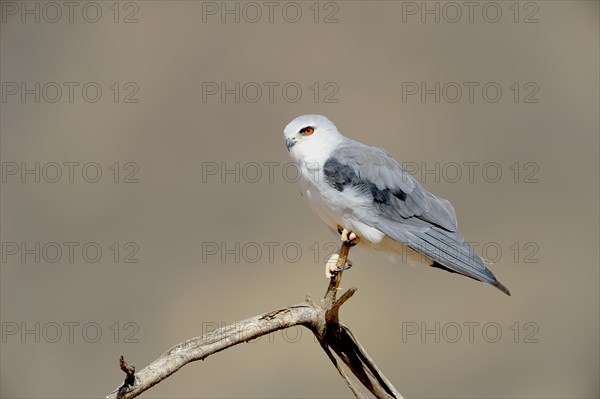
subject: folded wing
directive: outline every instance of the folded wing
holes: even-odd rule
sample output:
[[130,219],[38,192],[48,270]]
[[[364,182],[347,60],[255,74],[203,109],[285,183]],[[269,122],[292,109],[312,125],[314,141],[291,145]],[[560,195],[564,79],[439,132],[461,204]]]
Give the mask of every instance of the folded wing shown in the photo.
[[509,290],[500,283],[458,231],[455,212],[449,201],[437,197],[426,190],[383,149],[370,147],[354,141],[350,141],[335,151],[335,155],[324,164],[324,173],[329,183],[338,189],[342,189],[348,185],[358,188],[361,195],[370,196],[379,216],[374,227],[392,239],[402,243],[433,260],[435,266],[451,272],[455,272],[495,286],[510,296]]

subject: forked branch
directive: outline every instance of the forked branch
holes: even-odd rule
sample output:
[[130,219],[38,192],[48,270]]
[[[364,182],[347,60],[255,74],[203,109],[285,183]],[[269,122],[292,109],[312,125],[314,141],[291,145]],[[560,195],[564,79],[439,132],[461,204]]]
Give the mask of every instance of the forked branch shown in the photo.
[[[134,398],[171,375],[190,362],[201,360],[215,353],[279,330],[301,325],[311,330],[317,338],[325,352],[349,387],[357,398],[366,398],[338,360],[338,357],[365,387],[378,398],[403,398],[400,394],[386,378],[356,339],[348,327],[339,320],[339,308],[357,291],[355,287],[349,288],[338,300],[337,293],[341,279],[342,271],[331,278],[325,297],[316,305],[308,296],[304,302],[257,316],[223,327],[203,336],[193,338],[176,345],[145,368],[136,372],[134,367],[128,366],[121,355],[120,368],[127,374],[124,383],[108,395],[107,399],[123,399]],[[345,266],[351,243],[343,242],[339,252],[337,265],[340,269]]]

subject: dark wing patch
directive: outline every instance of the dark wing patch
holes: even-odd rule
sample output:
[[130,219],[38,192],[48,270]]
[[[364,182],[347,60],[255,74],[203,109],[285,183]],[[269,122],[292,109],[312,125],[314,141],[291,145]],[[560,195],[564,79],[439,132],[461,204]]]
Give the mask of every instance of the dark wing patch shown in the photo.
[[403,201],[405,201],[407,197],[407,195],[402,189],[398,188],[391,193],[397,198]]
[[324,163],[324,175],[327,182],[338,191],[342,191],[347,187],[354,187],[364,192],[370,192],[373,198],[373,202],[380,205],[391,205],[393,199],[404,201],[407,196],[405,192],[399,188],[392,190],[386,187],[382,189],[372,182],[366,179],[360,178],[352,167],[339,161],[336,157],[331,157]]
[[343,191],[346,185],[347,186],[355,185],[358,181],[358,177],[354,171],[350,166],[340,163],[337,159],[332,157],[325,162],[323,171],[326,181],[338,191]]

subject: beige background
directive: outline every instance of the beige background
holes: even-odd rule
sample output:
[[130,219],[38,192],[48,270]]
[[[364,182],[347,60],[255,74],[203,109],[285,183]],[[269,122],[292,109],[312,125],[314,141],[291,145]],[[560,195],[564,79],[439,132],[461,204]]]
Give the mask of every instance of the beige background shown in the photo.
[[[99,3],[104,15],[98,23],[86,23],[77,7],[74,21],[35,22],[6,14],[1,26],[1,81],[6,82],[97,82],[104,90],[98,103],[87,103],[76,89],[74,102],[21,101],[14,95],[1,104],[1,159],[5,162],[97,162],[103,169],[103,180],[93,185],[76,174],[74,182],[36,183],[9,175],[1,190],[1,239],[3,243],[96,242],[104,250],[100,262],[89,263],[76,251],[73,264],[64,257],[56,263],[8,256],[1,266],[1,319],[4,326],[46,327],[41,337],[2,334],[0,395],[7,398],[88,398],[106,395],[124,379],[116,364],[120,353],[140,369],[176,343],[213,327],[301,301],[307,292],[318,299],[326,289],[322,259],[315,262],[311,243],[318,242],[320,258],[325,258],[327,243],[336,240],[303,202],[295,185],[282,178],[282,167],[288,160],[281,132],[290,119],[307,112],[328,115],[347,136],[388,149],[399,161],[446,165],[450,162],[498,162],[504,175],[498,183],[487,182],[476,167],[475,180],[425,177],[424,186],[454,203],[462,232],[469,240],[500,246],[503,254],[492,269],[514,294],[508,298],[487,285],[439,271],[391,263],[384,255],[353,250],[354,269],[344,275],[343,286],[357,285],[359,291],[343,310],[343,317],[391,381],[409,398],[590,398],[599,396],[599,288],[598,257],[599,2],[536,1],[538,23],[521,22],[534,9],[520,5],[519,23],[514,23],[510,3],[499,3],[504,13],[497,24],[482,19],[480,2],[471,24],[465,14],[457,23],[425,21],[409,15],[403,23],[402,2],[337,2],[337,23],[321,23],[334,6],[320,5],[320,23],[313,23],[312,2],[300,3],[303,18],[295,24],[284,21],[280,2],[271,24],[264,15],[256,24],[210,16],[202,23],[202,2],[139,1],[136,23],[122,24],[123,15],[135,9],[121,7],[120,22],[114,24],[110,1]],[[352,396],[307,330],[294,330],[229,350],[187,367],[147,393],[147,398],[264,397],[348,397]],[[504,91],[500,101],[490,104],[477,89],[474,103],[402,99],[402,82],[497,82]],[[300,101],[291,104],[276,89],[274,101],[202,100],[202,82],[296,82],[304,89]],[[213,176],[201,181],[204,162],[247,165],[251,162],[279,162],[272,183],[264,173],[257,183]],[[233,256],[202,258],[202,242],[227,244],[278,242],[272,263],[264,251],[256,263],[249,251],[236,263]],[[136,162],[138,184],[113,183],[110,164]],[[113,103],[111,83],[136,82],[138,103]],[[109,245],[136,242],[138,263],[114,263]],[[513,102],[511,83],[536,83],[538,103]],[[335,82],[337,103],[314,102],[309,85]],[[440,343],[431,335],[402,336],[402,325],[440,325]],[[98,343],[86,343],[80,327],[94,322],[103,329]],[[296,263],[285,260],[281,250],[286,243],[298,243],[303,253]],[[495,344],[486,341],[481,326],[496,322],[503,334]],[[526,162],[537,164],[536,183],[523,183]],[[126,322],[135,322],[137,343],[125,343]],[[467,322],[480,323],[472,343],[468,339]],[[54,322],[62,326],[62,339],[52,344]],[[455,331],[452,322],[462,326],[462,339],[451,344]],[[78,323],[72,344],[67,338],[69,322]],[[536,263],[525,263],[525,256],[537,245]],[[510,166],[517,161],[521,172],[516,183]],[[515,242],[521,249],[516,260],[510,247]],[[119,323],[120,334],[114,343],[114,323]],[[515,344],[513,323],[519,323],[519,335]]]

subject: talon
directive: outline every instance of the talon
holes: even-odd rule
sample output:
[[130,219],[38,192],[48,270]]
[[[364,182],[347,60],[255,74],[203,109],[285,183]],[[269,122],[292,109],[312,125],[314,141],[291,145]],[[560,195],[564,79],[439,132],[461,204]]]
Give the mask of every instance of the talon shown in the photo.
[[350,269],[353,266],[353,262],[351,260],[347,259],[346,261],[346,265],[340,268],[341,267],[336,267],[336,272],[338,272]]
[[334,277],[338,273],[350,269],[353,265],[352,261],[346,258],[346,263],[344,266],[338,267],[339,254],[335,253],[331,255],[331,256],[327,262],[325,268],[325,272],[326,278],[330,278]]
[[347,270],[351,268],[353,264],[351,263],[353,262],[348,259],[346,261],[346,265],[345,265],[341,267],[337,267],[337,264],[334,270],[335,272],[336,273]]
[[350,232],[350,233],[348,236],[350,243],[349,241],[350,246],[353,246],[359,243],[360,241],[360,237],[357,236],[354,232]]
[[343,229],[341,233],[341,241],[344,242],[348,241],[348,237],[349,231],[345,229]]
[[352,247],[353,246],[357,245],[360,241],[360,237],[357,236],[354,232],[343,229],[342,233],[341,234],[341,241],[346,243],[347,245]]
[[339,254],[335,253],[331,255],[331,256],[327,262],[325,268],[325,272],[326,278],[332,278],[337,272],[337,262],[339,258]]

